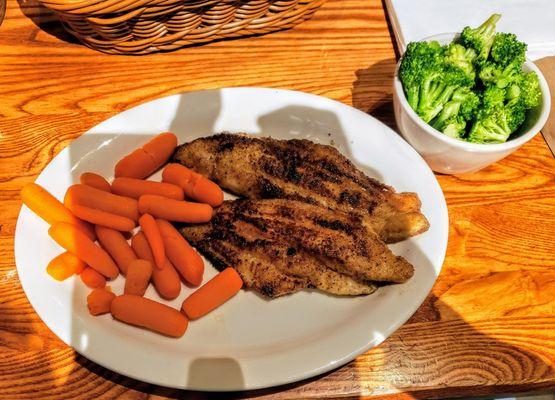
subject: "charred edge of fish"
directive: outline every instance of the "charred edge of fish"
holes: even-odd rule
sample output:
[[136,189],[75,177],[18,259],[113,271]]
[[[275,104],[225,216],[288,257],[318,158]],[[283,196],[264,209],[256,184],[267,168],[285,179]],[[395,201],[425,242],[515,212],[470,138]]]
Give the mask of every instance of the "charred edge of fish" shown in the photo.
[[226,252],[226,256],[228,259],[228,261],[222,256],[215,251],[210,248],[215,245],[215,243],[211,243],[207,240],[203,240],[199,242],[194,244],[205,257],[209,259],[213,266],[219,271],[221,271],[225,269],[229,266],[230,262],[229,263],[230,254]]
[[273,298],[275,293],[275,285],[271,283],[266,283],[260,286],[260,291],[262,295],[271,298]]
[[231,140],[226,140],[219,142],[215,150],[218,154],[228,151],[232,151],[233,150],[235,146],[235,142]]

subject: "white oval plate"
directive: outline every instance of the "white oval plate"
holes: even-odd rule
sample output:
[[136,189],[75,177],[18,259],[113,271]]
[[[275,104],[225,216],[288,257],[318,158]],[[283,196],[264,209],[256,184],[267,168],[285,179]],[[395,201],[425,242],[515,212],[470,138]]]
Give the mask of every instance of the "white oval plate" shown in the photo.
[[[430,229],[424,234],[393,246],[394,252],[407,258],[415,267],[415,276],[405,284],[382,287],[373,295],[352,298],[332,296],[314,291],[307,291],[268,301],[251,292],[242,291],[234,299],[200,320],[191,322],[185,335],[179,339],[168,338],[114,321],[110,315],[92,318],[87,311],[86,298],[89,291],[77,277],[58,283],[46,274],[45,267],[62,250],[47,235],[47,225],[23,206],[16,226],[15,251],[18,273],[26,294],[37,313],[51,330],[67,344],[86,357],[119,373],[147,382],[177,388],[223,391],[261,388],[292,382],[320,374],[342,365],[384,340],[410,317],[427,296],[441,269],[446,249],[448,233],[448,216],[443,194],[433,174],[421,157],[392,130],[371,116],[341,103],[317,96],[293,91],[259,88],[229,88],[176,95],[155,100],[121,113],[89,130],[57,155],[38,177],[37,182],[61,199],[67,187],[77,181],[82,172],[93,171],[112,178],[115,162],[154,135],[169,130],[178,135],[180,143],[221,131],[246,132],[281,138],[305,138],[321,143],[334,145],[364,171],[401,191],[417,191],[422,201],[422,210],[430,222]],[[192,289],[184,288],[179,298],[167,304],[177,308]],[[122,293],[123,279],[119,278],[110,284],[116,293]],[[207,263],[205,280],[215,275],[215,270]],[[151,286],[146,297],[160,300]]]

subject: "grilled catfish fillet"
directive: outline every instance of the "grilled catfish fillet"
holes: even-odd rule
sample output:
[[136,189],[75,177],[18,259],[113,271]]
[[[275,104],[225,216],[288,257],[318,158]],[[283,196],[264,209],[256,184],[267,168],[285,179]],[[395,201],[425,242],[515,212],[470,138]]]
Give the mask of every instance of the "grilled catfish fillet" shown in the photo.
[[313,287],[335,294],[368,294],[376,289],[372,281],[387,282],[404,282],[413,275],[413,267],[406,260],[393,254],[373,230],[361,224],[361,217],[356,214],[347,214],[320,206],[292,200],[278,199],[253,200],[243,199],[226,202],[216,210],[212,221],[206,224],[182,227],[180,232],[220,269],[230,265],[236,268],[247,286],[268,297],[275,297],[309,287]]
[[209,137],[202,138],[178,147],[173,160],[194,170],[218,183],[221,187],[235,194],[253,199],[276,198],[297,200],[326,207],[340,211],[361,214],[363,223],[375,230],[382,239],[388,243],[396,242],[426,231],[429,226],[428,222],[420,211],[420,202],[416,193],[396,193],[394,189],[366,176],[335,148],[305,140],[279,140],[239,134],[220,134]]

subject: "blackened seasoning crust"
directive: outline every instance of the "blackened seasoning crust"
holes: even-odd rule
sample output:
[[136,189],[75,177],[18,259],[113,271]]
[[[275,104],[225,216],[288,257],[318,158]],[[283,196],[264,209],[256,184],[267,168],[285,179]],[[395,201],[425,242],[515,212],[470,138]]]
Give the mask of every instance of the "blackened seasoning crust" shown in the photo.
[[310,287],[336,294],[353,295],[372,293],[376,286],[370,281],[387,282],[404,282],[412,276],[413,268],[405,259],[394,255],[372,229],[363,225],[360,216],[331,210],[327,208],[291,200],[277,199],[243,200],[227,201],[216,210],[214,218],[208,224],[184,226],[180,233],[219,268],[233,266],[239,272],[247,287],[255,290],[267,297],[276,297]]
[[348,213],[355,213],[385,241],[389,243],[399,241],[426,231],[430,225],[420,211],[420,201],[415,193],[396,193],[394,189],[367,176],[355,166],[335,148],[305,140],[281,140],[237,134],[219,134],[210,137],[198,139],[179,147],[175,153],[174,160],[208,177],[230,192],[252,199],[285,199],[296,200]]

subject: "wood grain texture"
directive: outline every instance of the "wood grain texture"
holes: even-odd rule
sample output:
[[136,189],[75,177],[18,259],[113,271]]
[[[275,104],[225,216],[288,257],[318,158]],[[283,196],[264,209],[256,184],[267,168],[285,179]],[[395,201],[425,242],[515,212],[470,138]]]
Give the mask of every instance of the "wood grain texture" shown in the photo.
[[[0,29],[0,167],[0,387],[0,399],[133,399],[204,398],[209,396],[148,385],[113,373],[75,354],[49,331],[30,306],[21,288],[14,263],[13,246],[16,219],[21,204],[17,193],[25,183],[32,181],[48,162],[75,138],[99,122],[123,110],[158,97],[192,90],[230,86],[267,86],[300,90],[329,97],[368,112],[392,126],[391,83],[395,62],[395,54],[382,4],[380,0],[329,0],[313,19],[291,30],[262,37],[223,42],[143,57],[113,56],[97,53],[79,44],[65,34],[46,9],[38,7],[34,0],[9,0],[5,20]],[[458,176],[437,176],[448,202],[450,220],[449,247],[442,274],[425,303],[405,325],[381,345],[346,366],[318,378],[274,389],[231,394],[235,398],[257,397],[282,399],[373,396],[403,399],[479,395],[553,389],[555,385],[555,181],[555,162],[542,137],[538,136],[516,153],[478,173]]]

